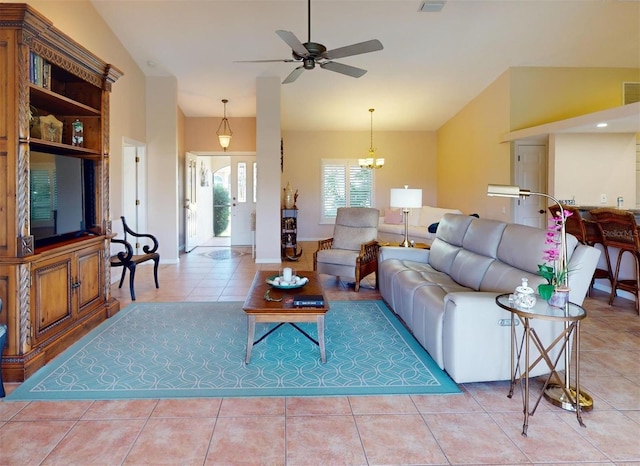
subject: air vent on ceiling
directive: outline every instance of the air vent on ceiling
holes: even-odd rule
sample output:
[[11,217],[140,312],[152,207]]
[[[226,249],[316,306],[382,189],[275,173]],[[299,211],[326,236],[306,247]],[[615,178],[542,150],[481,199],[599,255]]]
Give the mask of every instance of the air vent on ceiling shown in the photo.
[[637,102],[640,102],[640,82],[623,82],[623,105],[629,104]]
[[421,12],[440,12],[444,6],[446,0],[428,0],[421,3],[419,10]]

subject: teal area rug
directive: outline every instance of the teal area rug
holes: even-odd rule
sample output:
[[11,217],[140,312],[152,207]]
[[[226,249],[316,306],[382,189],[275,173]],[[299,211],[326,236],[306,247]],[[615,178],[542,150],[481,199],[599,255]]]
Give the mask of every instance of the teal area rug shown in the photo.
[[[240,303],[208,303],[192,302],[170,303],[133,303],[103,323],[29,378],[8,396],[6,400],[54,400],[210,397],[373,395],[388,394],[459,394],[459,388],[436,364],[382,301],[332,301],[325,319],[326,365],[320,362],[319,347],[290,325],[284,325],[253,347],[251,362],[245,365],[247,318]],[[256,340],[276,324],[260,324],[256,324]],[[313,338],[318,335],[314,324],[297,324]]]

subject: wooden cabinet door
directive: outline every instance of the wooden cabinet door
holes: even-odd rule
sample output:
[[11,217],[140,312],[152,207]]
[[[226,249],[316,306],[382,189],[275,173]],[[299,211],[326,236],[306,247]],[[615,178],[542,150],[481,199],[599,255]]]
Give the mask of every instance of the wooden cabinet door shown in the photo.
[[103,289],[101,285],[103,282],[103,257],[102,244],[97,246],[84,249],[77,252],[77,268],[75,290],[77,293],[78,312],[79,314],[92,309],[102,303],[103,299]]
[[32,272],[31,301],[31,309],[35,334],[34,338],[36,343],[51,332],[57,332],[72,324],[73,318],[73,305],[71,297],[71,287],[74,282],[73,277],[73,270],[74,255],[71,253],[54,257],[34,264]]

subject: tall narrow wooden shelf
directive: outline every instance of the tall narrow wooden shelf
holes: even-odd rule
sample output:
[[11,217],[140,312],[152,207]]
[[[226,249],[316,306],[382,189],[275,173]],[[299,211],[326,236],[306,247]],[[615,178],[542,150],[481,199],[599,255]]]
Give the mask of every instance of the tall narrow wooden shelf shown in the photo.
[[[0,323],[8,326],[6,348],[0,348],[4,381],[22,381],[98,324],[119,311],[119,303],[111,296],[109,262],[111,229],[109,210],[109,96],[112,85],[122,74],[118,69],[100,59],[56,28],[52,23],[29,5],[16,3],[0,3],[0,101],[3,107],[0,117],[0,297],[4,308],[0,316]],[[45,191],[52,200],[44,215],[35,216],[31,171],[38,164],[52,183],[71,159],[78,170],[76,194],[60,197],[57,190]],[[72,209],[70,205],[81,205],[76,211],[83,219],[62,231],[60,217]],[[72,138],[73,124],[77,120],[84,124],[83,143]],[[49,123],[50,115],[56,118],[55,126]]]

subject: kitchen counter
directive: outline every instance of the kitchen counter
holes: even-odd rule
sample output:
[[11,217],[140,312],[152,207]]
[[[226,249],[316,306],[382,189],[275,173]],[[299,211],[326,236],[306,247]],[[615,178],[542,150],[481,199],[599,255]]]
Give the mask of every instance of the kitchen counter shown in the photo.
[[[599,208],[604,208],[602,207],[615,209],[618,208],[614,206],[602,205],[593,206],[583,205],[575,205],[576,208],[583,214],[584,218],[590,219],[590,216],[588,215],[589,211]],[[624,208],[620,210],[628,211],[634,214],[637,223],[640,225],[640,208]]]

